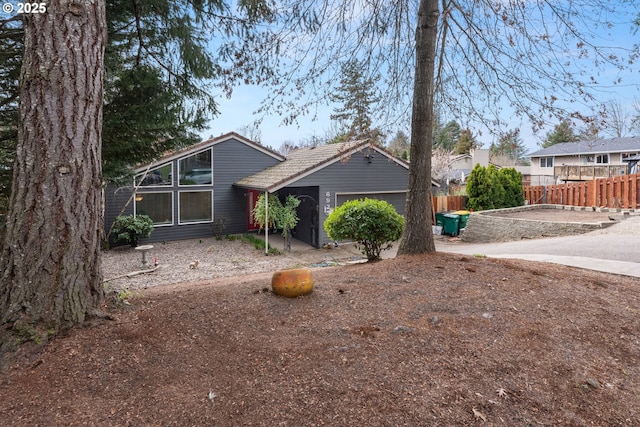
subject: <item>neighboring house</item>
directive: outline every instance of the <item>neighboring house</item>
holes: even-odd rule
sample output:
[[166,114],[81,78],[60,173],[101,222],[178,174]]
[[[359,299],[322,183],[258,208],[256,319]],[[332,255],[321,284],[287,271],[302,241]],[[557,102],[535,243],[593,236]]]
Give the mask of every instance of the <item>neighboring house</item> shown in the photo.
[[457,184],[464,184],[470,173],[477,163],[486,168],[490,163],[489,157],[490,155],[490,149],[476,149],[471,151],[470,154],[463,154],[450,156],[449,162],[450,164],[450,171],[447,177],[449,182]]
[[600,139],[556,144],[531,154],[531,185],[544,185],[572,181],[583,181],[631,173],[636,173],[636,164],[640,151],[640,137],[622,137],[624,138]]
[[477,149],[471,150],[470,154],[455,155],[450,157],[450,170],[446,178],[447,187],[450,184],[458,187],[466,185],[466,181],[474,167],[478,164],[483,167],[487,167],[494,164],[498,169],[507,168],[513,168],[522,175],[522,179],[523,185],[528,186],[530,181],[530,166],[516,165],[500,165],[490,160],[490,149]]
[[[462,154],[460,155],[455,155],[449,156],[448,170],[443,180],[443,185],[449,186],[449,184],[456,185],[464,185],[465,182],[474,166],[473,160],[473,156],[469,154]],[[432,159],[432,168],[434,163]]]
[[[393,204],[400,214],[404,213],[408,179],[408,164],[366,140],[294,150],[286,158],[235,133],[229,133],[170,154],[150,164],[136,169],[136,183],[140,184],[134,194],[134,186],[107,189],[105,193],[105,224],[107,231],[118,214],[148,214],[154,221],[154,230],[147,242],[212,236],[216,230],[231,234],[257,230],[258,226],[253,220],[251,212],[260,194],[277,192],[282,199],[290,194],[297,196],[301,201],[297,211],[300,221],[292,233],[295,238],[317,247],[330,242],[322,224],[332,209],[350,199],[366,197],[383,199]],[[121,211],[129,199],[131,204]]]
[[[449,170],[446,178],[447,184],[462,185],[466,185],[466,180],[475,166],[478,164],[483,167],[488,167],[491,163],[499,169],[503,167],[490,161],[490,149],[476,149],[467,154],[453,155],[449,157]],[[508,166],[518,169],[518,171],[523,172],[522,166]]]

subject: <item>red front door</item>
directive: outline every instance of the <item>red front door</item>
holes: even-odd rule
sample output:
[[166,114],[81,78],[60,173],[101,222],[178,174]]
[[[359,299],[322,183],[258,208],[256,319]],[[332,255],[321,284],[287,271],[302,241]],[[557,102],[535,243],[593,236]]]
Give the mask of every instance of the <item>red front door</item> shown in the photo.
[[249,231],[258,229],[260,228],[259,224],[255,220],[252,213],[254,208],[261,193],[260,191],[254,190],[247,190],[247,209],[248,229]]

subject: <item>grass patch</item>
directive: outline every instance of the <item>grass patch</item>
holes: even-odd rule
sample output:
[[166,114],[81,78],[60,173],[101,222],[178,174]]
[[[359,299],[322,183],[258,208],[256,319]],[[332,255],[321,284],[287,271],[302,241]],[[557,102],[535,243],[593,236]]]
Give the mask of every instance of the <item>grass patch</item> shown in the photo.
[[[237,234],[233,235],[227,235],[225,239],[232,241],[243,240],[253,245],[256,250],[264,250],[265,241],[251,234]],[[273,255],[280,255],[282,252],[268,244],[268,254]]]

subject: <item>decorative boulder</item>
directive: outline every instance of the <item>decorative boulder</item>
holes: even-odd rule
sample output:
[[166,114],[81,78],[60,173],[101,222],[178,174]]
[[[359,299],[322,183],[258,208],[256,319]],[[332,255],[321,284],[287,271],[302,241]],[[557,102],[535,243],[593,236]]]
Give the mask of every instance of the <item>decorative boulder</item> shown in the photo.
[[312,293],[314,282],[310,268],[299,268],[297,269],[282,270],[274,273],[272,279],[272,288],[274,293],[281,296],[292,298]]

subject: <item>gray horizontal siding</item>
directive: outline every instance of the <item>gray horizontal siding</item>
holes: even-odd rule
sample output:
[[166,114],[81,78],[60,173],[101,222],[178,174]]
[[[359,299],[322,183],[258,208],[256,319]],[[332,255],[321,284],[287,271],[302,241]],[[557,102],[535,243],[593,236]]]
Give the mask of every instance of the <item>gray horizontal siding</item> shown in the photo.
[[339,206],[347,201],[368,198],[373,199],[383,200],[391,204],[400,215],[404,215],[406,206],[406,190],[401,192],[384,192],[347,194],[341,193],[336,193],[336,201],[335,205]]
[[[406,196],[406,191],[408,187],[408,170],[395,162],[377,153],[369,164],[363,153],[354,153],[347,162],[338,161],[320,170],[301,179],[295,183],[296,186],[315,185],[319,188],[320,217],[319,222],[319,246],[331,242],[325,231],[323,224],[328,215],[324,211],[325,206],[335,209],[336,194],[355,193],[361,194],[365,193],[398,192],[397,197]],[[394,206],[400,207],[403,203],[400,198],[392,199]],[[398,211],[404,213],[404,207]]]
[[116,243],[114,237],[108,235],[110,229],[117,216],[122,215],[133,215],[133,202],[129,203],[123,211],[123,209],[129,200],[130,200],[133,189],[131,186],[117,186],[109,183],[104,190],[105,209],[104,213],[105,237],[112,245]]
[[[155,227],[150,237],[140,241],[145,243],[206,237],[214,235],[213,223],[189,224],[178,225],[179,206],[177,192],[182,191],[203,191],[213,189],[213,216],[214,222],[224,220],[225,225],[224,234],[230,234],[246,232],[248,223],[247,204],[245,192],[241,189],[234,187],[233,183],[247,176],[265,169],[280,161],[231,137],[230,139],[213,145],[213,184],[184,187],[180,187],[174,182],[173,186],[150,187],[141,187],[138,192],[172,192],[174,199],[173,207],[174,219],[174,224],[170,226],[161,226]],[[122,187],[116,192],[116,187],[105,190],[105,228],[107,231],[130,196],[134,187]],[[174,175],[178,171],[177,164],[181,158],[189,157],[192,153],[188,152],[183,157],[172,159]],[[133,203],[122,213],[128,215],[134,212]],[[197,151],[202,151],[206,147],[199,147]]]
[[168,226],[154,227],[154,228],[149,238],[140,240],[140,244],[167,241],[202,238],[214,236],[213,228],[211,223],[202,223],[200,224],[188,224],[176,226]]
[[214,198],[215,218],[225,218],[225,232],[230,234],[246,232],[248,228],[247,195],[245,190],[233,186],[233,183],[238,181],[247,176],[254,174],[278,163],[280,161],[235,140],[230,140],[215,145],[213,157],[214,163],[214,177],[215,187]]

